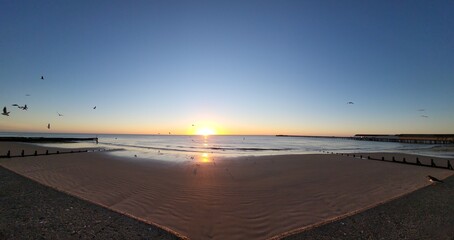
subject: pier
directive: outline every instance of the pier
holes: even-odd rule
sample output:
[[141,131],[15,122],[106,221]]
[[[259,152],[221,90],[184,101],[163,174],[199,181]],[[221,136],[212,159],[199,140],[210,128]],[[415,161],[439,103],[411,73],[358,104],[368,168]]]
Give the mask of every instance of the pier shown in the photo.
[[357,134],[352,137],[328,136],[316,136],[294,135],[276,135],[276,137],[294,137],[315,138],[342,139],[363,141],[393,142],[403,143],[422,144],[454,144],[454,134],[405,134],[387,135],[365,134]]

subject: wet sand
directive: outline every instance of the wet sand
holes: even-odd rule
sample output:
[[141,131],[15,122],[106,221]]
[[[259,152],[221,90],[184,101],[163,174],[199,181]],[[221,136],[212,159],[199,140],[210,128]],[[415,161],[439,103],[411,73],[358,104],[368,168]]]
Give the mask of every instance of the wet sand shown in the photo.
[[[375,161],[371,161],[336,155],[294,155],[255,157],[231,159],[214,159],[207,158],[179,163],[114,157],[104,153],[78,153],[74,154],[2,159],[0,165],[26,176],[43,184],[153,224],[164,227],[192,239],[264,239],[301,231],[308,227],[355,213],[369,208],[428,185],[425,175],[432,175],[442,179],[452,175],[453,171]],[[23,145],[16,143],[0,143],[2,153],[7,148],[38,148],[32,145]]]

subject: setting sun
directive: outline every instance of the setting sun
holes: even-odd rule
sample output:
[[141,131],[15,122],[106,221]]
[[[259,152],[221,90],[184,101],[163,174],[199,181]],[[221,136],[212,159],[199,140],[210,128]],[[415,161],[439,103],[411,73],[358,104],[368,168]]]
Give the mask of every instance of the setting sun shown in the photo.
[[204,128],[200,128],[196,130],[196,135],[204,135],[202,136],[212,135],[216,134],[216,131],[214,129],[205,127]]

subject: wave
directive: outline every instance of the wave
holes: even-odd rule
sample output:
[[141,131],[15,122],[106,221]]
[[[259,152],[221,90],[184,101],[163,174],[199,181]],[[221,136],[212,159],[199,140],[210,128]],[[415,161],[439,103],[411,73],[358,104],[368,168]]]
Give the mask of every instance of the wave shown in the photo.
[[168,146],[164,147],[156,147],[137,145],[133,145],[116,143],[112,143],[102,142],[102,144],[125,147],[137,148],[144,149],[169,151],[188,152],[203,152],[201,153],[208,151],[237,151],[248,152],[271,151],[284,151],[297,150],[293,148],[267,148],[247,147],[201,147],[203,148],[198,147],[186,146],[188,147],[182,146],[175,146],[178,148]]

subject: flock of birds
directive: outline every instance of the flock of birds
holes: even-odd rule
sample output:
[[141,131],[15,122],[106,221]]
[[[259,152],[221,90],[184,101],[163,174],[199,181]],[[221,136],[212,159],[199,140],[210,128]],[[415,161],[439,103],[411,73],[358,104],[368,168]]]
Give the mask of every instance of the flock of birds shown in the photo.
[[[27,104],[25,104],[22,106],[18,104],[12,104],[13,107],[17,107],[18,109],[25,110],[25,111],[29,109],[28,108]],[[11,114],[10,110],[9,112],[6,106],[5,105],[1,114],[2,115],[6,116],[10,116],[10,112]],[[64,115],[58,112],[57,113],[59,117],[65,116]],[[47,128],[49,129],[51,128],[51,124],[49,123],[48,122]],[[42,75],[40,79],[42,80],[46,79]],[[26,96],[30,96],[30,94],[26,94]],[[96,106],[94,106],[93,109],[96,109]]]

